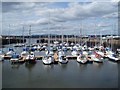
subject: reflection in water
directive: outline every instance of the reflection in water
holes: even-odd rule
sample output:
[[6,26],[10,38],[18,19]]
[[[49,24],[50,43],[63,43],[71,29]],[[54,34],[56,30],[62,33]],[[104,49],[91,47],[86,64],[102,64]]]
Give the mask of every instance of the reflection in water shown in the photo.
[[20,65],[21,64],[17,63],[15,64],[11,64],[11,68],[14,69],[19,69]]
[[53,70],[54,66],[53,64],[51,65],[43,65],[43,68],[48,72],[50,72],[52,68]]
[[60,67],[65,70],[66,68],[67,70],[67,64],[60,64]]
[[103,65],[103,63],[98,63],[94,62],[93,64],[96,68],[100,69]]
[[80,71],[86,70],[87,66],[87,64],[83,64],[77,63],[77,66],[82,70]]
[[34,67],[36,63],[37,62],[33,63],[25,62],[25,67],[30,71],[33,69],[31,68],[35,68]]

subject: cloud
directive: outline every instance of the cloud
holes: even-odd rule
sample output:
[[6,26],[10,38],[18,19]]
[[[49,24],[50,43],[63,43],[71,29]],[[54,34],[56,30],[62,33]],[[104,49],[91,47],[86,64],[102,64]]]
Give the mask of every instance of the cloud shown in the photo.
[[[95,27],[91,27],[90,23],[95,23],[97,22],[92,22],[89,20],[95,20],[95,19],[99,21],[101,17],[102,18],[105,18],[114,19],[118,16],[117,11],[118,7],[117,3],[111,2],[99,2],[95,1],[93,2],[84,2],[86,3],[78,2],[66,2],[62,3],[58,2],[41,2],[37,3],[33,2],[4,2],[2,6],[3,6],[2,14],[3,16],[3,23],[6,27],[9,23],[16,23],[18,27],[18,31],[21,25],[32,25],[37,29],[33,29],[36,30],[35,33],[40,28],[46,30],[47,30],[48,26],[48,22],[50,22],[50,30],[54,30],[54,31],[60,28],[61,28],[61,24],[63,25],[62,27],[67,31],[64,32],[68,32],[67,30],[72,30],[71,34],[74,30],[75,26],[78,31],[80,28],[79,24],[80,25],[82,21],[85,22],[86,22],[84,26],[84,33],[87,32],[88,29],[91,28],[93,29]],[[5,27],[2,29],[6,29]],[[59,7],[57,6],[62,5]],[[106,24],[106,23],[103,24],[107,25]],[[63,27],[64,25],[66,27]],[[104,22],[104,20],[102,21]],[[76,32],[78,32],[77,30]],[[16,29],[17,31],[17,28]]]
[[105,15],[111,14],[112,13],[117,12],[117,4],[110,2],[105,2],[107,3],[103,2],[97,2],[85,3],[85,4],[77,2],[73,3],[74,2],[70,3],[69,3],[67,8],[57,8],[59,9],[55,8],[56,9],[43,8],[43,10],[39,9],[36,11],[36,14],[41,16],[44,15],[48,16],[49,12],[50,14],[50,15],[55,17],[54,20],[63,21],[67,20],[65,21],[74,20],[79,20],[88,18],[93,17],[101,17]]
[[118,18],[118,12],[113,12],[115,13],[111,13],[103,16],[103,18]]

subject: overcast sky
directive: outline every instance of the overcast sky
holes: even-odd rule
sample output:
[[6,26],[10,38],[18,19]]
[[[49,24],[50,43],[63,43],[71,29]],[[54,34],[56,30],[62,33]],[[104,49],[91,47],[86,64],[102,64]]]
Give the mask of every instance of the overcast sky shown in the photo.
[[75,34],[80,35],[80,29],[83,35],[96,34],[109,34],[113,33],[117,34],[118,32],[117,21],[118,23],[118,4],[116,1],[118,0],[112,0],[108,2],[99,2],[95,0],[85,0],[84,2],[77,0],[73,2],[64,2],[66,1],[61,2],[57,2],[54,0],[54,2],[36,2],[36,0],[30,0],[30,2],[8,2],[8,0],[4,0],[4,2],[2,2],[2,26],[2,30],[1,34],[8,35],[8,34],[15,35],[22,35],[23,29],[24,26],[24,34],[26,34],[27,36],[29,29],[29,25],[31,25],[31,31],[33,35],[37,34]]

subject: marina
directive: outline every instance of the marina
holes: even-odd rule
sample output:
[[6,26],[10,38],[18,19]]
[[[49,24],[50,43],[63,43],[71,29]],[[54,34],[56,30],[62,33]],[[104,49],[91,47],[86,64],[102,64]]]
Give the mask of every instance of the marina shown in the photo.
[[[2,62],[1,61],[3,70],[2,71],[4,76],[3,77],[3,88],[7,87],[10,88],[20,88],[18,87],[27,88],[51,88],[77,88],[101,88],[99,87],[108,88],[114,88],[118,87],[118,67],[120,63],[112,60],[112,62],[108,57],[103,59],[102,58],[102,63],[94,61],[90,62],[86,61],[86,63],[79,63],[77,60],[78,56],[74,56],[71,54],[72,50],[67,49],[66,57],[68,60],[66,64],[59,62],[59,56],[55,56],[52,58],[56,58],[58,59],[57,62],[59,63],[54,63],[54,59],[51,60],[53,61],[49,63],[49,62],[44,63],[44,61],[43,60],[46,55],[46,49],[43,49],[42,51],[39,49],[34,50],[35,58],[36,58],[34,64],[33,62],[31,63],[22,58],[24,60],[19,59],[19,62],[15,60],[15,62],[11,61],[11,57],[7,56],[5,56]],[[22,49],[26,46],[20,47],[15,47],[14,43],[10,45],[19,56],[22,51]],[[5,45],[2,49],[5,52],[3,53],[7,53],[9,45]],[[83,50],[87,52],[83,52],[84,54],[84,55],[89,51]],[[17,81],[12,80],[13,78]],[[48,50],[54,50],[52,49],[54,48],[50,49]],[[8,74],[9,74],[9,76],[5,76]],[[107,80],[111,81],[109,82],[109,84]],[[103,84],[100,84],[104,82],[104,86]],[[51,54],[52,55],[53,55],[52,51]],[[18,74],[22,74],[22,76],[20,75]],[[10,74],[8,73],[13,72]],[[60,49],[56,50],[59,51],[59,50]],[[59,55],[62,56],[62,55],[63,54]],[[24,78],[24,80],[21,79]],[[62,82],[61,80],[62,78]],[[56,82],[57,80],[57,84]],[[86,85],[87,83],[87,87]]]
[[58,88],[119,88],[119,76],[120,56],[120,37],[117,13],[117,2],[113,2],[111,1],[107,3],[93,1],[88,3],[78,2],[56,2],[52,3],[40,2],[37,3],[33,2],[2,2],[2,11],[3,15],[2,20],[2,30],[0,33],[0,66],[2,66],[2,85],[1,83],[3,89],[8,88],[8,89],[13,88]]

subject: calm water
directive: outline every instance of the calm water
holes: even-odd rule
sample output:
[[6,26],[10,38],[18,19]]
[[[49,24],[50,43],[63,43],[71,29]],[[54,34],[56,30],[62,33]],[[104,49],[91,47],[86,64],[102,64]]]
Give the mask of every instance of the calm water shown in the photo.
[[38,60],[36,64],[26,64],[28,63],[21,64],[17,64],[11,65],[11,64],[8,60],[4,61],[2,65],[3,69],[2,74],[3,72],[3,76],[2,78],[3,80],[2,84],[3,88],[46,88],[68,88],[117,88],[118,86],[118,67],[117,63],[114,63],[106,60],[103,64],[99,64],[95,63],[92,64],[82,65],[78,63],[74,60],[69,60],[69,63],[65,65],[58,64],[56,65],[43,65],[42,61]]
[[[3,61],[5,62],[0,62],[0,65],[2,65],[2,87],[5,88],[117,88],[118,86],[118,65],[120,65],[120,64],[109,61],[106,59],[103,64],[97,63],[82,65],[78,63],[74,60],[69,60],[68,64],[64,65],[59,64],[53,65],[44,65],[41,60],[39,60],[34,64],[22,63],[24,64],[16,64],[12,65],[10,61],[8,60]],[[15,50],[19,53],[21,52],[22,48],[15,48]],[[42,53],[38,53],[38,55],[44,55],[44,52],[40,52]],[[9,49],[5,48],[2,50],[6,51]]]

